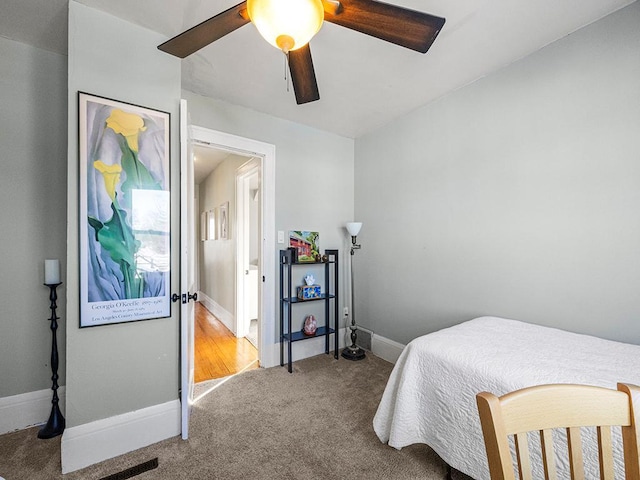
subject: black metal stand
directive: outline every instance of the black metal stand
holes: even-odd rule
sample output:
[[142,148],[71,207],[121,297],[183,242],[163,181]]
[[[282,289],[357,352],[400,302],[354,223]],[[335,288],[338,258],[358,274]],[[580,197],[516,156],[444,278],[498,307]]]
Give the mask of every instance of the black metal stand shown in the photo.
[[356,243],[355,237],[352,237],[352,245],[350,251],[350,265],[351,287],[351,324],[349,327],[351,331],[350,336],[352,343],[352,345],[345,347],[340,355],[346,359],[355,361],[365,359],[365,351],[356,345],[357,337],[357,327],[355,319],[354,304],[354,286],[353,263],[353,257],[355,250],[361,248],[359,244]]
[[[285,366],[284,354],[286,342],[288,372],[292,374],[292,343],[298,341],[325,336],[325,353],[330,354],[330,335],[334,333],[334,358],[338,360],[339,344],[338,332],[339,322],[339,259],[338,250],[330,249],[325,250],[326,262],[298,263],[293,260],[295,249],[280,250],[279,258],[280,268],[279,272],[280,280],[280,365]],[[292,296],[292,266],[298,266],[311,265],[315,264],[324,263],[324,292],[320,297],[306,300],[300,299],[296,296]],[[324,309],[325,325],[317,328],[315,335],[307,336],[301,331],[292,329],[292,306],[317,301],[324,302]],[[330,327],[330,304],[333,300],[333,307],[334,327]],[[333,269],[332,276],[330,271],[331,265]],[[330,289],[333,283],[333,294]]]
[[65,419],[60,410],[58,405],[59,399],[57,394],[58,384],[58,363],[59,361],[58,354],[56,333],[58,326],[57,320],[60,318],[56,316],[57,303],[56,305],[57,296],[56,289],[61,283],[55,284],[45,284],[50,290],[50,300],[51,318],[49,319],[51,323],[50,327],[52,332],[52,349],[51,353],[52,385],[53,395],[52,402],[52,409],[48,421],[39,431],[38,438],[43,439],[48,439],[62,434],[65,428]]

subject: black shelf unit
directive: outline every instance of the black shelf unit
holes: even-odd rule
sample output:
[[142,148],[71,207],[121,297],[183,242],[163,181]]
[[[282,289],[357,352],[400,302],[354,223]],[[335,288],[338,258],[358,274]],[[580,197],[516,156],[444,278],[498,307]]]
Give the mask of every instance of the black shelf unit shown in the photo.
[[[324,251],[328,262],[309,262],[299,263],[293,262],[292,250],[280,250],[279,257],[280,299],[280,365],[285,366],[284,357],[285,343],[287,348],[287,360],[288,372],[292,373],[292,344],[298,341],[325,336],[325,353],[330,354],[330,335],[334,333],[334,358],[339,359],[338,340],[338,330],[339,308],[338,301],[339,269],[338,250],[328,249]],[[292,290],[292,270],[300,266],[308,267],[313,265],[324,265],[324,279],[323,283],[324,291],[319,298],[304,300],[298,298]],[[306,336],[301,330],[292,331],[292,314],[293,306],[299,304],[306,304],[312,302],[324,302],[324,326],[318,326],[315,336]],[[330,325],[331,313],[331,303],[333,303],[333,329]]]

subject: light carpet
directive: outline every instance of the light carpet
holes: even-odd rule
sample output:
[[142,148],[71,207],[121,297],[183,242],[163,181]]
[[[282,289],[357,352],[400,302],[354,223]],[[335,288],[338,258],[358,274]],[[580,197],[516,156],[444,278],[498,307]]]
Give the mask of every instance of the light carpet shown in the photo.
[[[185,441],[175,437],[64,476],[60,474],[60,437],[49,440],[38,440],[36,427],[0,436],[0,475],[7,480],[71,479],[96,480],[158,457],[158,468],[135,476],[136,480],[161,479],[270,479],[330,479],[346,477],[352,480],[367,479],[410,479],[441,480],[446,477],[446,464],[426,445],[414,445],[398,451],[380,442],[373,431],[372,420],[392,367],[389,363],[369,354],[365,360],[354,362],[322,355],[294,363],[294,373],[290,374],[282,367],[251,370],[227,380],[211,391],[194,405],[189,440]],[[456,473],[455,480],[468,478]]]

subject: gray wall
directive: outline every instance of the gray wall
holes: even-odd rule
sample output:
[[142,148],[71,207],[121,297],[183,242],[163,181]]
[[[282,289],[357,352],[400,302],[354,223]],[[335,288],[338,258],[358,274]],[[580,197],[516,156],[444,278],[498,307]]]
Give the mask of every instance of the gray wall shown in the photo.
[[178,399],[179,343],[178,306],[173,303],[171,318],[79,329],[78,308],[78,223],[77,92],[82,91],[169,112],[171,116],[172,251],[172,291],[179,291],[179,135],[180,61],[155,49],[165,37],[72,1],[70,1],[69,32],[68,114],[69,118],[68,153],[68,277],[67,299],[68,311],[67,346],[67,426],[73,426]]
[[425,333],[481,315],[502,316],[640,344],[640,61],[640,3],[635,3],[505,68],[355,141],[356,217],[365,224],[359,237],[363,246],[355,264],[359,275],[356,290],[360,324],[403,344]]
[[61,354],[59,374],[61,386],[65,383],[64,355],[66,316],[64,297],[66,286],[64,258],[66,254],[66,154],[67,110],[66,106],[67,58],[0,37],[0,206],[0,243],[1,247],[0,260],[0,398],[50,388],[51,382],[50,352],[51,346],[49,291],[44,285],[44,258],[59,258],[63,284],[60,288],[58,344]]
[[[5,250],[0,285],[1,312],[0,325],[0,397],[50,388],[50,343],[48,291],[42,286],[44,258],[61,258],[62,274],[58,314],[61,318],[59,334],[61,385],[67,383],[67,425],[71,427],[178,398],[178,322],[175,310],[173,318],[82,329],[78,329],[77,130],[77,90],[83,91],[171,112],[173,158],[178,159],[179,140],[177,135],[180,63],[154,48],[164,37],[72,1],[70,7],[69,63],[65,57],[0,38],[0,70],[2,109],[0,135],[0,161],[7,174],[0,175],[0,197],[4,206],[20,205],[20,211],[4,207],[0,217],[9,228],[0,229],[2,244],[16,247]],[[195,124],[276,144],[276,230],[301,229],[320,230],[321,248],[346,248],[343,224],[353,218],[353,140],[186,92]],[[174,232],[179,218],[179,165],[176,159],[172,166]],[[178,291],[178,262],[173,258],[172,291]],[[29,131],[39,132],[35,141],[23,133]],[[173,253],[178,252],[179,239],[172,239]],[[149,45],[144,48],[129,49],[127,45]]]
[[[236,203],[235,176],[237,168],[247,162],[248,158],[234,155],[224,160],[200,185],[199,191],[200,195],[200,211],[207,211],[218,208],[223,202],[229,202],[228,217],[228,236],[227,240],[219,239],[201,242],[200,273],[200,290],[235,317],[236,267],[235,263],[236,257],[235,207]],[[219,210],[215,213],[219,215]]]
[[[343,264],[346,259],[347,235],[343,225],[353,219],[354,185],[354,140],[277,118],[248,109],[205,97],[183,90],[183,97],[188,101],[192,124],[272,144],[276,146],[275,229],[285,231],[301,229],[320,232],[320,249],[337,248],[341,250]],[[345,292],[346,278],[342,268],[340,307],[346,305]],[[286,248],[286,244],[276,244],[276,249]]]

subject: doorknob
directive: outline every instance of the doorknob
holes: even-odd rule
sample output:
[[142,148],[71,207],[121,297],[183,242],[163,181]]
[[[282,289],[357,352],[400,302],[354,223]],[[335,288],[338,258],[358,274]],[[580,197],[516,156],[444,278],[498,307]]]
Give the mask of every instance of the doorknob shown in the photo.
[[[197,292],[191,295],[188,291],[187,294],[183,294],[182,297],[182,303],[185,304],[189,301],[192,300],[197,301]],[[180,295],[174,293],[171,298],[172,302],[176,302],[180,299]]]

